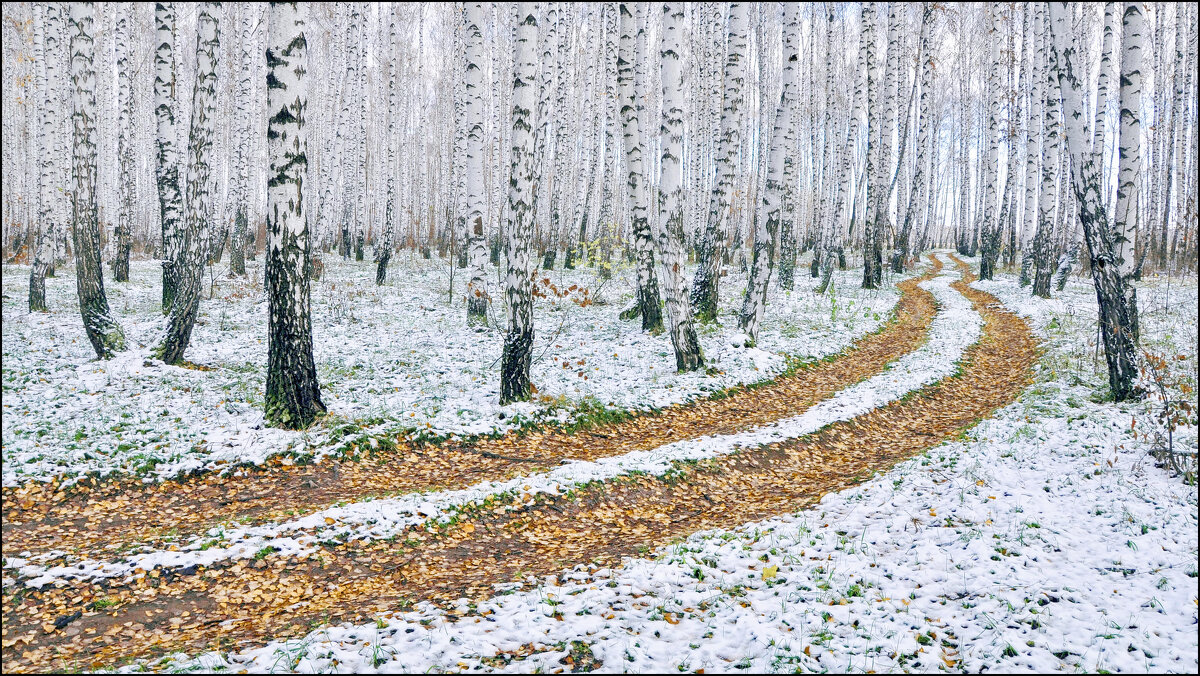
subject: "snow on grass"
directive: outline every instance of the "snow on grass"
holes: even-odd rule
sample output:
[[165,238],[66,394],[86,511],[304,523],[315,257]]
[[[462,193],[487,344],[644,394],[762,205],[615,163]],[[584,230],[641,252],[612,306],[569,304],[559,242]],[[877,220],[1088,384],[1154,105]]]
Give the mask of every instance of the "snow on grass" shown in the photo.
[[154,478],[244,462],[259,463],[272,454],[288,451],[320,454],[337,451],[343,430],[411,430],[431,436],[499,433],[531,421],[570,421],[582,410],[604,407],[642,410],[687,401],[730,386],[771,378],[787,367],[784,355],[815,359],[843,349],[855,339],[878,328],[900,296],[894,286],[874,292],[858,289],[856,269],[837,273],[834,293],[817,296],[805,276],[797,276],[797,289],[787,294],[773,284],[757,350],[732,346],[737,323],[728,309],[738,307],[746,279],[734,269],[722,284],[722,325],[701,325],[699,338],[711,373],[677,374],[668,337],[642,334],[639,321],[620,321],[617,316],[633,297],[633,270],[619,267],[611,280],[599,280],[592,269],[538,273],[569,295],[536,301],[533,376],[539,401],[501,407],[498,403],[498,378],[504,308],[494,305],[490,329],[466,327],[463,271],[455,271],[453,303],[449,301],[449,268],[444,262],[400,256],[383,288],[374,285],[374,266],[325,257],[327,275],[313,285],[314,350],[324,400],[333,417],[304,433],[265,428],[261,409],[266,357],[266,305],[261,288],[261,263],[249,263],[246,281],[205,273],[206,289],[215,281],[215,298],[204,300],[186,359],[213,370],[172,367],[148,357],[161,332],[159,267],[156,261],[134,261],[131,284],[107,284],[111,308],[126,332],[131,349],[108,362],[97,362],[81,327],[71,268],[46,281],[51,313],[27,313],[28,266],[3,266],[3,485],[92,472],[130,471]]
[[528,500],[541,493],[561,495],[591,481],[606,480],[636,471],[659,475],[668,472],[678,460],[694,461],[810,434],[830,424],[858,416],[953,373],[965,349],[979,338],[983,321],[967,300],[949,285],[959,274],[947,268],[940,276],[920,284],[932,292],[940,307],[931,325],[926,343],[895,361],[884,372],[842,390],[799,415],[741,433],[705,436],[591,461],[568,461],[547,473],[479,483],[468,488],[364,501],[322,510],[284,523],[242,528],[217,527],[175,551],[156,550],[129,555],[117,561],[72,560],[64,565],[46,566],[35,562],[59,559],[66,554],[55,550],[29,560],[10,556],[4,566],[15,569],[30,587],[40,587],[64,578],[87,579],[127,576],[139,569],[208,565],[221,560],[253,557],[267,547],[287,555],[311,553],[317,541],[388,538],[429,520],[450,521],[462,507],[482,504],[486,499],[521,494]]
[[[1129,421],[1140,405],[1093,402],[1106,376],[1091,365],[1086,325],[1096,309],[1084,286],[1071,284],[1058,301],[1025,301],[1027,292],[1007,278],[981,285],[1030,315],[1047,348],[1035,383],[1020,398],[954,442],[943,444],[869,482],[826,496],[815,508],[726,531],[707,531],[611,571],[578,567],[559,576],[503,587],[495,597],[473,606],[462,600],[456,620],[425,604],[366,625],[323,627],[300,640],[280,641],[235,654],[177,655],[144,667],[314,672],[549,671],[596,659],[604,671],[970,671],[1197,671],[1197,491],[1153,466],[1145,445],[1129,436]],[[1194,357],[1195,302],[1188,301],[1169,312],[1142,314],[1146,339]]]

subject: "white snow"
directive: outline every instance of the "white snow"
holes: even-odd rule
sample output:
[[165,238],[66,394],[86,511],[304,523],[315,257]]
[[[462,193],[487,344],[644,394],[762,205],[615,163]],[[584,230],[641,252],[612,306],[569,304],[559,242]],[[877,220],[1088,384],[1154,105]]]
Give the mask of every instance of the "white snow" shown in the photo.
[[[324,400],[334,416],[305,433],[264,428],[261,401],[265,375],[266,304],[261,291],[261,263],[248,263],[249,281],[227,279],[222,265],[205,273],[206,288],[215,281],[215,298],[205,298],[186,358],[215,370],[201,371],[168,366],[147,357],[162,328],[157,261],[134,261],[131,284],[106,284],[113,313],[124,328],[131,349],[108,362],[97,362],[82,331],[70,269],[47,281],[48,314],[26,312],[28,266],[3,266],[3,485],[118,470],[134,472],[152,480],[196,469],[256,463],[283,451],[320,456],[340,451],[345,440],[363,433],[410,432],[431,435],[467,435],[504,431],[533,420],[569,421],[581,407],[601,406],[643,410],[687,401],[727,387],[774,377],[786,367],[785,355],[815,359],[842,349],[883,322],[900,295],[893,285],[875,292],[858,289],[856,269],[836,273],[834,292],[817,296],[801,270],[790,294],[772,284],[757,349],[732,348],[729,337],[737,331],[732,316],[721,316],[730,327],[701,325],[699,338],[712,373],[677,374],[668,336],[642,334],[638,321],[622,322],[616,317],[633,293],[633,269],[619,265],[611,281],[598,280],[595,269],[539,273],[537,288],[550,290],[544,280],[567,295],[536,300],[533,378],[539,401],[501,407],[498,403],[498,367],[502,330],[467,328],[463,298],[467,276],[455,269],[453,304],[448,302],[449,267],[443,261],[401,257],[395,261],[388,285],[374,286],[374,266],[325,257],[326,275],[312,286],[315,355]],[[734,271],[722,284],[724,308],[735,307],[746,281]],[[499,299],[491,312],[493,322],[504,322]],[[584,298],[607,302],[579,305]]]
[[[964,350],[977,340],[983,321],[964,297],[948,285],[960,275],[947,267],[940,276],[920,284],[932,292],[940,307],[930,327],[927,342],[890,365],[884,372],[851,386],[794,417],[735,434],[705,436],[591,461],[569,461],[549,472],[502,481],[487,481],[467,488],[359,502],[323,510],[284,523],[242,528],[217,527],[175,551],[154,550],[128,556],[119,561],[73,560],[63,552],[54,551],[28,559],[23,555],[5,562],[30,586],[40,587],[64,578],[88,579],[126,576],[138,569],[208,565],[224,559],[250,558],[267,546],[288,554],[306,554],[317,541],[386,538],[432,519],[448,520],[463,506],[482,503],[486,498],[513,493],[529,497],[540,493],[563,494],[589,481],[609,479],[636,471],[662,475],[678,460],[698,460],[735,452],[739,449],[805,436],[830,424],[860,415],[953,373]],[[66,557],[69,564],[48,566],[32,562],[53,560]]]
[[[475,608],[462,601],[457,621],[428,605],[381,618],[373,625],[324,627],[299,640],[278,641],[234,654],[175,655],[154,664],[136,663],[123,670],[188,668],[302,672],[547,671],[564,668],[566,655],[584,645],[607,671],[973,671],[1197,671],[1197,491],[1154,466],[1143,443],[1129,436],[1130,417],[1142,414],[1141,404],[1094,403],[1106,376],[1090,362],[1094,304],[1083,285],[1071,283],[1058,301],[1025,300],[1027,293],[1008,278],[980,285],[1031,318],[1048,351],[1039,362],[1038,381],[1016,401],[954,443],[943,444],[864,484],[827,496],[812,509],[727,531],[708,531],[612,570],[577,569],[515,589],[505,588]],[[1177,351],[1195,363],[1195,285],[1183,291],[1181,304],[1163,303],[1161,313],[1145,300],[1159,289],[1151,283],[1143,291],[1143,340]]]

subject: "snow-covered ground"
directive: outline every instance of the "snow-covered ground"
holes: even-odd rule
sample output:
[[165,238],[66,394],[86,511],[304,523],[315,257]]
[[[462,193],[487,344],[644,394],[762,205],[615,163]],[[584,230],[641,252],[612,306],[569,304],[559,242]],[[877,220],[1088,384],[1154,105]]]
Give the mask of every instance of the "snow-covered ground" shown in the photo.
[[[930,327],[929,338],[921,347],[895,361],[884,372],[848,387],[797,416],[741,433],[705,436],[591,461],[572,461],[543,474],[524,476],[504,481],[487,481],[464,489],[411,494],[332,507],[283,523],[241,528],[216,527],[181,547],[141,552],[115,561],[79,560],[62,551],[52,551],[30,559],[7,556],[4,568],[16,571],[23,584],[38,588],[62,578],[81,579],[120,577],[159,566],[174,568],[210,564],[222,560],[252,557],[267,546],[286,555],[312,553],[318,541],[387,538],[431,519],[449,521],[462,507],[482,504],[485,500],[508,494],[565,494],[588,482],[609,479],[636,471],[660,475],[669,471],[677,460],[702,460],[746,448],[804,436],[834,422],[851,419],[953,373],[964,351],[978,339],[983,321],[967,299],[949,286],[960,274],[948,266],[939,277],[920,284],[932,292],[940,308]],[[65,557],[65,562],[51,567],[39,563]]]
[[[298,640],[276,642],[237,654],[206,654],[126,667],[315,672],[553,670],[597,662],[604,671],[983,671],[1197,671],[1197,490],[1158,468],[1130,432],[1130,419],[1145,415],[1144,404],[1099,403],[1106,377],[1092,362],[1095,302],[1089,286],[1072,282],[1055,301],[1029,300],[1010,278],[978,284],[1029,318],[1046,345],[1035,382],[1020,398],[954,442],[940,445],[867,483],[827,496],[814,508],[729,531],[707,531],[613,570],[575,569],[517,590],[505,589],[473,609],[464,602],[456,622],[428,605],[366,625],[326,627]],[[1142,290],[1144,344],[1186,356],[1177,362],[1195,379],[1196,290],[1194,281],[1154,309],[1160,282],[1152,279]]]
[[[304,433],[264,428],[261,404],[266,362],[266,304],[261,292],[261,263],[248,263],[249,281],[227,279],[218,265],[214,299],[204,299],[186,358],[212,371],[167,366],[147,356],[161,332],[159,267],[155,261],[133,262],[131,284],[106,283],[111,307],[128,336],[130,349],[108,362],[96,362],[79,319],[72,268],[46,282],[51,313],[27,313],[28,266],[3,266],[3,484],[89,472],[132,471],[159,478],[198,468],[261,460],[284,450],[319,455],[337,450],[347,430],[410,430],[435,436],[500,432],[532,420],[565,420],[596,406],[645,409],[686,401],[729,386],[771,378],[787,366],[783,354],[814,359],[843,349],[855,339],[880,327],[899,297],[894,285],[872,292],[858,288],[859,270],[837,272],[834,293],[818,296],[800,266],[795,290],[786,294],[773,281],[757,350],[734,347],[736,317],[723,314],[721,327],[701,326],[700,339],[711,372],[677,375],[668,337],[642,334],[639,322],[617,319],[633,296],[632,269],[620,267],[610,281],[599,280],[594,269],[558,270],[537,275],[541,297],[535,307],[536,336],[532,379],[538,390],[538,402],[498,406],[498,375],[502,330],[467,328],[463,299],[449,300],[450,269],[443,261],[401,256],[393,265],[387,286],[374,286],[374,266],[325,255],[326,275],[313,286],[314,347],[323,398],[334,417]],[[739,308],[746,277],[735,270],[721,284],[723,309]],[[454,270],[454,290],[459,296],[466,287],[462,270]],[[503,307],[492,308],[493,323],[503,321]],[[566,295],[553,294],[542,279]],[[214,279],[205,271],[206,292]]]

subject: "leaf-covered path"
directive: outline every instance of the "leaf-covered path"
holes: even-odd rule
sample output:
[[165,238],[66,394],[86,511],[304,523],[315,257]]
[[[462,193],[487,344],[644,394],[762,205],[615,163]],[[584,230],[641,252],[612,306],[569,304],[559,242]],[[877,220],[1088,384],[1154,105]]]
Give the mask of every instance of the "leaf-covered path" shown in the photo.
[[4,599],[4,647],[14,657],[5,666],[21,670],[88,668],[175,651],[231,650],[275,638],[302,635],[321,622],[356,621],[421,600],[437,602],[491,596],[494,584],[554,574],[579,563],[615,567],[622,558],[699,530],[730,527],[812,505],[824,494],[848,486],[955,435],[1014,399],[1028,381],[1036,350],[1035,339],[1024,321],[1002,308],[993,296],[969,288],[970,272],[956,259],[965,279],[951,285],[969,299],[984,320],[983,337],[964,354],[961,373],[920,390],[914,395],[808,436],[684,466],[662,478],[642,475],[593,484],[569,496],[517,497],[517,510],[485,509],[463,513],[457,522],[431,532],[412,530],[404,540],[330,543],[302,559],[281,556],[217,564],[207,569],[148,571],[130,582],[100,581],[38,591],[6,589]]
[[902,295],[890,320],[881,331],[862,337],[843,352],[752,388],[738,388],[725,398],[700,400],[576,433],[548,430],[452,445],[410,446],[401,441],[351,462],[328,461],[310,465],[283,464],[278,460],[266,467],[230,475],[214,473],[151,485],[136,479],[111,479],[97,485],[88,482],[60,492],[54,483],[31,482],[17,489],[4,489],[3,532],[5,554],[42,553],[63,549],[84,558],[110,558],[116,553],[128,554],[133,547],[167,547],[223,523],[253,524],[271,522],[370,497],[459,488],[482,482],[546,471],[566,460],[593,460],[707,435],[735,433],[793,416],[851,384],[877,373],[924,341],[935,312],[934,299],[918,283],[939,273],[943,265],[935,256],[924,275],[899,282]]

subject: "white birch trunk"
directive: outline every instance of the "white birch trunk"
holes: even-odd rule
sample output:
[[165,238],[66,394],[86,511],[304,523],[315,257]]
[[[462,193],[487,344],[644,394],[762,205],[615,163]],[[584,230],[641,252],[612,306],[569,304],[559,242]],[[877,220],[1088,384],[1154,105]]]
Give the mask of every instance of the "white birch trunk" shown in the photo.
[[489,299],[486,276],[487,250],[484,221],[486,186],[484,168],[485,138],[485,114],[483,96],[485,83],[483,67],[484,49],[482,31],[486,16],[483,3],[467,3],[463,19],[466,64],[465,81],[464,124],[466,128],[465,151],[466,157],[465,170],[466,174],[464,207],[466,212],[468,233],[468,263],[471,272],[467,288],[467,323],[486,323]]
[[186,207],[180,245],[180,254],[173,267],[178,291],[171,305],[166,332],[155,354],[166,363],[175,364],[182,362],[199,309],[203,272],[212,232],[213,199],[210,182],[216,119],[217,54],[219,47],[219,3],[204,3],[200,6],[196,47],[196,83],[194,88],[189,132]]
[[501,369],[501,405],[526,400],[531,396],[530,369],[534,336],[530,267],[530,248],[535,207],[534,198],[534,165],[535,131],[533,125],[533,112],[537,102],[537,49],[538,27],[535,3],[517,2],[513,32],[514,50],[513,59],[511,183],[509,193],[509,212],[505,290],[509,326],[504,342]]
[[749,7],[746,3],[731,3],[729,11],[727,50],[723,76],[724,94],[721,118],[719,148],[717,152],[717,178],[710,198],[707,222],[697,248],[697,268],[691,292],[691,300],[696,318],[702,321],[715,321],[718,311],[719,286],[724,239],[731,228],[729,223],[732,207],[733,180],[738,169],[736,159],[741,142],[742,118],[747,52],[747,27]]
[[636,52],[635,42],[643,42],[644,15],[641,3],[632,8],[630,3],[620,3],[620,31],[617,75],[623,131],[623,140],[626,157],[627,183],[632,201],[631,222],[635,243],[637,284],[635,309],[642,319],[642,330],[656,333],[662,330],[659,292],[654,267],[654,254],[648,218],[649,199],[643,165],[643,144],[638,113],[638,98],[634,74],[634,63],[641,57]]
[[180,253],[180,223],[182,215],[182,199],[179,188],[179,172],[178,131],[176,127],[176,116],[178,111],[176,89],[176,64],[174,47],[176,18],[174,4],[168,2],[155,4],[156,37],[154,94],[157,131],[157,162],[156,175],[160,213],[162,244],[162,309],[164,314],[169,313],[177,291],[175,265]]
[[93,62],[94,50],[94,8],[91,2],[71,2],[69,21],[73,115],[72,158],[73,172],[72,227],[78,299],[85,331],[99,359],[107,359],[125,347],[124,333],[111,314],[105,293],[101,268],[101,254],[97,199],[96,75]]
[[[1132,271],[1132,261],[1120,258],[1124,245],[1120,240],[1129,239],[1129,231],[1112,232],[1100,198],[1101,187],[1099,174],[1088,142],[1081,65],[1078,54],[1075,35],[1070,26],[1070,4],[1055,2],[1049,4],[1051,33],[1051,64],[1062,96],[1068,150],[1071,162],[1071,183],[1092,264],[1093,280],[1100,310],[1100,332],[1104,343],[1111,391],[1116,401],[1137,397],[1137,317],[1136,294],[1126,274]],[[1141,168],[1138,153],[1141,138],[1125,138],[1126,129],[1136,126],[1133,120],[1140,117],[1136,100],[1140,99],[1141,56],[1144,48],[1143,7],[1139,1],[1125,4],[1122,68],[1122,103],[1121,174]]]
[[307,8],[299,3],[272,3],[268,11],[267,47],[268,151],[269,164],[265,282],[268,305],[268,356],[264,411],[268,425],[294,429],[304,428],[326,411],[320,395],[312,348],[313,343],[310,313],[309,236],[307,219],[302,209],[307,163],[307,139],[305,115],[308,104],[306,74],[308,65],[305,19]]
[[[784,166],[784,157],[788,147],[786,143],[786,131],[791,124],[792,110],[786,91],[794,86],[795,69],[784,70],[785,79],[775,114],[767,163],[767,175],[762,197],[765,218],[756,223],[752,265],[745,298],[740,318],[740,328],[748,336],[747,347],[756,344],[760,325],[766,302],[766,294],[773,265],[775,236],[778,230],[782,209]],[[788,3],[785,7],[785,27],[798,24],[798,5]]]
[[660,223],[657,234],[658,250],[665,290],[667,318],[678,372],[694,371],[704,365],[703,357],[694,328],[684,273],[684,221],[682,172],[684,83],[681,61],[683,20],[683,6],[677,3],[663,3],[663,25],[660,42],[662,96],[661,151],[658,215]]

